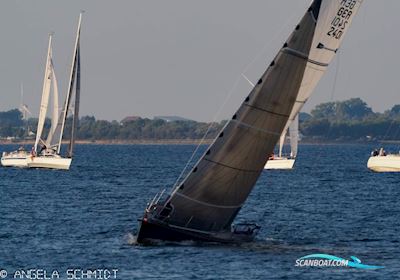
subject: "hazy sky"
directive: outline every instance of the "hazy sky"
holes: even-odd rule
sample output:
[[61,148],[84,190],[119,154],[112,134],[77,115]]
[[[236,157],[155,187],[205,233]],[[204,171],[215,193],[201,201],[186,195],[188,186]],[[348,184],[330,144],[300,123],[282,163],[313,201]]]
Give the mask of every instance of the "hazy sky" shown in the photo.
[[[49,32],[54,31],[53,55],[60,91],[65,95],[79,11],[84,10],[81,38],[82,82],[81,115],[93,115],[98,119],[119,120],[130,114],[151,117],[157,115],[177,115],[197,120],[212,121],[219,110],[218,120],[230,117],[250,90],[250,86],[240,75],[244,72],[251,81],[256,81],[282,45],[309,5],[311,0],[144,0],[33,0],[0,0],[0,31],[1,35],[0,68],[0,111],[18,107],[20,102],[20,82],[24,84],[24,100],[34,115],[38,114]],[[365,0],[346,37],[339,54],[333,62],[303,111],[308,111],[320,102],[360,97],[369,103],[375,111],[382,111],[400,102],[400,57],[399,52],[400,0]]]

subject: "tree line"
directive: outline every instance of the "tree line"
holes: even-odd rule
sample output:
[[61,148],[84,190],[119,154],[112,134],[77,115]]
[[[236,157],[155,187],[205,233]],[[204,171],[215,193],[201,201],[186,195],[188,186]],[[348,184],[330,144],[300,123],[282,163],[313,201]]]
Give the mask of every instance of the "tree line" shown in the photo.
[[353,98],[348,100],[340,102],[329,102],[320,104],[313,109],[310,114],[301,113],[301,117],[302,121],[300,125],[300,131],[306,140],[311,140],[322,141],[327,140],[332,141],[361,141],[400,140],[400,105],[395,105],[390,109],[382,113],[374,112],[364,101],[359,98]]
[[[304,140],[311,141],[361,141],[384,140],[400,140],[400,105],[396,105],[382,113],[375,112],[359,97],[343,101],[322,103],[315,107],[310,113],[300,113],[300,132]],[[81,140],[152,140],[175,139],[202,139],[207,132],[206,140],[214,138],[226,122],[212,123],[199,122],[188,120],[168,121],[161,119],[135,118],[125,122],[98,120],[92,116],[85,116],[80,119],[76,137]],[[17,108],[6,112],[0,112],[0,138],[9,137],[19,139],[27,139],[29,130],[36,131],[37,118],[31,118],[27,120],[22,120],[22,115]],[[68,119],[66,124],[65,135],[68,139],[72,119]],[[50,127],[50,120],[46,120],[45,134]]]

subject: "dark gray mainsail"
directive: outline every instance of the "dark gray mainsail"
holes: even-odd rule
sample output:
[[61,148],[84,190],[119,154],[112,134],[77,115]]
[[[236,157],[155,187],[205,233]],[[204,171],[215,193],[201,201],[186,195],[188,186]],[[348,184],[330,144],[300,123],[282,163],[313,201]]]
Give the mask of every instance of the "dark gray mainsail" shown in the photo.
[[80,78],[81,73],[80,66],[80,50],[79,43],[78,41],[78,45],[76,57],[76,80],[75,97],[74,110],[72,122],[71,134],[70,141],[67,153],[68,157],[72,157],[73,153],[73,151],[76,135],[75,137],[77,127],[78,127],[79,116],[80,96],[80,82],[81,76]]
[[[305,73],[312,72],[311,76],[307,74],[307,79],[319,80],[335,53],[344,33],[350,25],[347,16],[353,17],[360,4],[358,0],[314,0],[309,9],[253,89],[227,124],[184,180],[178,185],[174,189],[163,205],[167,211],[155,211],[155,216],[145,215],[142,223],[151,224],[152,218],[156,221],[161,221],[163,226],[180,230],[185,229],[198,232],[225,232],[230,230],[232,222],[243,205],[261,173],[265,164],[287,123],[304,82]],[[343,13],[345,15],[339,27],[332,25],[338,16],[341,21]],[[146,211],[151,214],[152,208],[152,203]],[[331,28],[339,28],[333,34]],[[144,239],[143,234],[139,233],[139,237]],[[332,40],[337,42],[331,46]],[[152,229],[147,226],[147,230]]]
[[[73,148],[75,139],[75,133],[79,116],[80,90],[80,36],[82,16],[82,12],[81,11],[79,18],[73,55],[70,76],[67,93],[64,104],[63,110],[60,116],[60,119],[58,123],[58,136],[59,140],[57,149],[57,153],[60,153],[62,141],[64,130],[68,115],[68,113],[71,107],[71,102],[74,97],[74,110],[72,122],[71,135],[70,142],[68,147],[67,156],[72,157]],[[75,95],[74,92],[74,85],[75,87]]]

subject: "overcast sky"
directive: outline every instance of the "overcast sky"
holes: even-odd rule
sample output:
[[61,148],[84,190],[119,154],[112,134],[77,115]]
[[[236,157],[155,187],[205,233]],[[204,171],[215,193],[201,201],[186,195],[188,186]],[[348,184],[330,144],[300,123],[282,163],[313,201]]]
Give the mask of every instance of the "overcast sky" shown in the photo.
[[[244,72],[251,81],[256,81],[282,45],[309,5],[311,0],[146,0],[141,1],[135,0],[0,0],[0,31],[1,35],[0,68],[0,111],[18,107],[20,103],[20,82],[24,84],[24,101],[36,117],[38,113],[49,32],[54,31],[53,54],[60,91],[65,95],[79,11],[86,10],[83,18],[81,38],[82,88],[81,115],[93,115],[98,119],[119,120],[128,115],[136,115],[148,117],[159,115],[177,115],[201,121],[219,120],[230,117],[250,90],[251,86],[240,76]],[[346,37],[340,51],[303,111],[308,111],[321,102],[361,97],[376,111],[382,111],[400,102],[400,57],[399,52],[400,0],[365,0]]]

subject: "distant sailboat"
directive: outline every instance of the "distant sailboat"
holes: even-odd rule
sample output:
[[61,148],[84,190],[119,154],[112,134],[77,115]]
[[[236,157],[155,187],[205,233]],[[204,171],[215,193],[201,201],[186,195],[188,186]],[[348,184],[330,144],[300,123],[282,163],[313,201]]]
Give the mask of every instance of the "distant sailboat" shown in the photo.
[[266,162],[281,134],[288,127],[288,119],[293,115],[292,120],[297,114],[294,109],[302,106],[303,96],[309,96],[339,48],[341,41],[360,5],[361,0],[314,0],[309,9],[275,58],[240,107],[184,180],[178,183],[165,198],[161,192],[149,203],[140,222],[137,242],[144,243],[154,239],[174,241],[191,240],[226,242],[242,242],[252,240],[260,227],[254,224],[243,224],[232,226],[233,221],[245,202],[263,169]]
[[[30,155],[30,152],[25,150],[25,149],[22,145],[18,150],[10,152],[3,152],[2,155],[1,160],[1,164],[5,167],[27,167],[27,159]],[[21,100],[19,110],[21,112],[24,125],[26,122],[26,129],[25,136],[29,136],[30,130],[29,131],[29,126],[27,125],[28,121],[28,114],[32,114],[29,110],[27,105],[23,103],[23,85],[21,82]]]
[[[299,136],[298,129],[299,123],[298,114],[295,119],[289,127],[289,129],[284,131],[281,135],[279,142],[279,152],[278,156],[273,155],[275,154],[270,155],[264,169],[292,169],[294,165],[297,156]],[[286,137],[288,131],[289,131],[290,143],[291,151],[289,156],[285,156],[283,153],[283,148],[285,143]]]
[[2,154],[1,161],[1,165],[5,167],[19,167],[23,168],[28,167],[27,164],[27,160],[30,155],[30,152],[25,150],[24,147],[21,146],[18,150],[10,152],[3,152]]
[[[58,108],[58,90],[54,91],[53,101],[54,101],[52,117],[52,122],[50,130],[46,140],[42,139],[43,128],[47,110],[50,88],[50,77],[54,77],[55,85],[54,89],[57,89],[54,72],[52,68],[51,56],[48,56],[48,63],[46,69],[41,106],[39,117],[38,126],[34,148],[34,154],[28,159],[27,163],[28,167],[32,168],[69,169],[71,164],[77,124],[79,116],[80,88],[80,33],[82,13],[80,13],[79,20],[70,75],[70,80],[66,97],[61,115],[59,115]],[[73,113],[71,129],[71,135],[66,158],[60,155],[63,136],[68,114],[71,108],[71,101],[74,99]],[[49,42],[49,54],[51,54],[51,46]],[[75,85],[75,95],[73,90]]]

